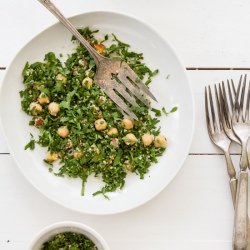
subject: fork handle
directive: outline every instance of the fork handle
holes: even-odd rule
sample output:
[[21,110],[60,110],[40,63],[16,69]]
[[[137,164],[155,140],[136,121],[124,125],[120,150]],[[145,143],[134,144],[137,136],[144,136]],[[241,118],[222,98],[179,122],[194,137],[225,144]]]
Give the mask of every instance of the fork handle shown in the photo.
[[234,233],[233,231],[233,249],[236,250],[245,250],[247,247],[247,233],[248,219],[247,215],[248,205],[248,173],[245,171],[241,171],[239,175],[239,177],[237,189],[237,194],[235,208]]
[[[234,179],[231,179],[229,183],[230,185],[231,194],[233,203],[234,208],[235,207],[236,201],[237,184],[237,180],[236,178],[232,178]],[[250,250],[250,228],[249,219],[248,217],[247,238],[247,248],[245,249]]]
[[237,180],[236,178],[232,178],[231,180],[230,178],[230,182],[229,180],[231,195],[232,199],[234,208],[235,208],[236,202],[237,186]]
[[73,24],[69,22],[69,21],[59,10],[50,0],[37,0],[46,7],[62,24],[79,40],[89,52],[94,59],[97,65],[102,57],[102,56],[98,54],[95,50],[82,36],[73,25]]
[[234,208],[235,206],[236,201],[237,183],[236,173],[232,159],[228,150],[224,150],[225,160],[226,158],[227,172],[230,179],[230,183],[229,181],[230,186],[231,194],[233,202]]

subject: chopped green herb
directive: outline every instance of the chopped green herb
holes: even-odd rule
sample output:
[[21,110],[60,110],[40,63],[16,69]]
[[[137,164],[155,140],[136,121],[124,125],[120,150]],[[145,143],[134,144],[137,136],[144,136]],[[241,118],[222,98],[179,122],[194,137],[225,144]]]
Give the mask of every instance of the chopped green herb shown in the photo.
[[41,249],[42,250],[66,250],[70,249],[75,250],[98,250],[98,249],[94,242],[88,238],[84,235],[79,233],[69,232],[65,232],[63,233],[59,233],[52,239],[44,243]]
[[157,116],[161,116],[161,111],[157,109],[153,108],[151,109],[155,114]]
[[178,107],[177,106],[173,107],[168,113],[164,107],[163,106],[162,111],[162,112],[167,115],[171,113],[173,113],[177,111],[178,109]]
[[32,150],[35,148],[35,140],[32,139],[32,141],[31,139],[27,145],[26,143],[25,150],[29,148]]

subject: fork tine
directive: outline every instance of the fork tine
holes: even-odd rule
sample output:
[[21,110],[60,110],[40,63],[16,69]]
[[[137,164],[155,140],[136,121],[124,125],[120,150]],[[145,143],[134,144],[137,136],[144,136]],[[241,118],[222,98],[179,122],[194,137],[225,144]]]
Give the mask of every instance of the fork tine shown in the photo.
[[208,86],[209,97],[210,105],[211,114],[213,127],[215,132],[218,132],[218,127],[216,122],[216,118],[214,108],[212,95],[210,86]]
[[[228,103],[227,93],[226,91],[224,82],[222,80],[222,83],[223,99],[225,111],[227,112],[227,123],[230,128],[232,127],[231,120],[231,116],[233,112],[234,107],[236,102],[236,92],[233,80],[232,79],[230,80],[232,81],[227,80],[227,84],[228,94],[230,102],[229,101]],[[231,86],[230,87],[230,83],[231,81]],[[229,104],[230,103],[230,106]]]
[[[125,75],[121,75],[123,76],[119,75],[123,78],[127,77],[133,81],[139,88],[141,90],[146,94],[152,98],[153,100],[157,101],[157,100],[154,96],[150,91],[147,86],[142,82],[144,81],[141,81],[137,74],[128,66],[126,66],[123,71],[124,74],[127,74]],[[125,68],[128,67],[128,69]]]
[[205,87],[205,107],[206,121],[208,132],[210,137],[211,137],[212,131],[210,117],[208,107],[208,98],[207,87]]
[[226,91],[225,89],[225,85],[223,81],[222,80],[222,84],[219,83],[219,97],[220,115],[220,119],[222,126],[222,128],[226,128],[231,129],[231,116],[228,104]]
[[247,95],[246,110],[245,117],[245,121],[249,122],[249,113],[250,99],[250,82],[248,82],[248,91]]
[[230,86],[230,82],[228,79],[227,81],[227,85],[228,89],[229,97],[231,108],[232,111],[235,103],[236,92],[233,80],[231,79],[231,88]]
[[135,115],[133,111],[130,110],[122,99],[117,95],[113,89],[104,89],[104,91],[116,105],[131,117],[132,119],[137,120],[138,120],[137,116]]
[[[227,96],[225,88],[225,85],[223,81],[222,82],[222,86],[219,85],[221,104],[221,108],[223,113],[222,118],[223,126],[228,126],[226,127],[231,128],[231,118]],[[232,93],[229,93],[229,97],[230,101],[232,97],[231,94]],[[228,89],[231,87],[228,85],[229,86]],[[229,82],[228,83],[229,85]]]
[[[241,91],[240,102],[239,117],[239,121],[244,121],[243,113],[244,99],[245,95],[246,79],[246,74],[243,81],[243,85]],[[239,91],[240,93],[240,90]]]
[[237,121],[238,120],[237,118],[237,114],[238,114],[240,110],[240,106],[238,101],[240,93],[241,86],[242,82],[242,74],[241,76],[238,84],[237,91],[235,99],[235,102],[233,110],[232,119],[233,121]]
[[208,131],[210,136],[213,134],[211,133],[218,131],[217,125],[215,121],[215,115],[214,110],[212,97],[211,90],[210,86],[208,86],[208,90],[206,86],[205,89],[205,104],[206,118]]
[[221,120],[223,128],[229,128],[231,127],[230,120],[230,116],[228,104],[226,96],[225,85],[224,87],[224,83],[222,80],[222,85],[219,84],[219,94],[220,102],[221,116]]
[[[231,88],[228,80],[228,87],[230,98],[231,109],[233,113],[234,107],[235,105],[236,109],[236,116],[238,111],[239,111],[239,104],[236,91],[234,83],[232,79],[231,80]],[[240,81],[242,80],[240,77]]]
[[[235,134],[233,130],[233,126],[231,117],[232,117],[233,110],[234,106],[234,101],[236,93],[235,92],[235,88],[233,84],[233,80],[232,82],[231,80],[232,90],[231,89],[229,80],[227,80],[227,92],[226,89],[224,82],[222,80],[222,88],[219,83],[219,87],[220,97],[221,117],[221,121],[224,131],[229,138],[233,141],[239,144],[240,144],[240,142],[238,138]],[[230,102],[233,101],[233,103]],[[233,91],[233,95],[232,93]]]
[[114,82],[113,88],[122,96],[132,105],[134,106],[138,106],[138,105],[135,100],[133,96],[128,93],[124,87],[122,87],[122,85],[120,83],[116,82]]
[[219,96],[219,95],[223,95],[221,93],[221,88],[219,83],[219,94],[217,88],[217,87],[218,86],[214,85],[215,91],[216,104],[218,116],[219,119],[218,119],[220,130],[224,129],[222,127],[221,117],[222,117],[221,111],[222,113],[221,106],[221,102]]
[[143,103],[147,106],[150,107],[149,103],[148,102],[141,94],[138,89],[138,88],[135,87],[130,81],[127,77],[126,77],[121,76],[120,78],[118,74],[118,77],[121,82],[130,92],[132,94],[135,96]]

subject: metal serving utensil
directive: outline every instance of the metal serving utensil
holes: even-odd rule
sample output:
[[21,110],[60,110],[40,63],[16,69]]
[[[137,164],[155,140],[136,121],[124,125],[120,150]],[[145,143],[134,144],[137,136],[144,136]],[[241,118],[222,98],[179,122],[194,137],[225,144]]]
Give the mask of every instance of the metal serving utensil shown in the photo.
[[236,176],[236,172],[230,155],[229,150],[231,144],[231,140],[226,134],[223,128],[222,122],[223,118],[222,109],[221,90],[219,94],[217,88],[215,84],[215,93],[216,107],[214,104],[212,94],[211,87],[209,86],[205,88],[205,105],[206,121],[208,133],[211,140],[214,144],[222,150],[225,156],[227,166],[227,170],[230,180],[229,182],[233,204],[235,204],[236,199],[237,181]]
[[[225,149],[229,149],[230,145],[229,138],[233,142],[241,145],[241,141],[239,139],[235,134],[233,130],[233,122],[232,120],[233,112],[239,112],[240,108],[234,85],[233,80],[227,80],[227,88],[222,80],[222,84],[218,84],[218,92],[215,84],[215,90],[216,106],[217,110],[215,111],[214,110],[210,87],[207,95],[207,89],[205,89],[205,104],[206,108],[207,122],[209,135],[212,141],[220,148],[224,151]],[[237,239],[233,240],[234,248],[235,250],[242,249],[250,249],[250,240],[248,236],[250,235],[249,220],[247,216],[247,231],[241,228],[244,232],[245,237],[242,241],[242,236],[237,236]],[[234,172],[234,168],[230,159],[226,161],[229,162],[231,167],[231,177],[229,171],[231,193],[234,207],[237,206],[236,202],[237,184],[237,180],[233,174]],[[222,129],[224,130],[226,135],[227,135],[228,139],[224,136]],[[210,108],[208,111],[208,102],[210,102]],[[216,123],[220,127],[216,129]],[[239,244],[240,238],[243,243]],[[246,193],[243,192],[244,198]],[[242,228],[245,228],[244,223]],[[208,120],[211,118],[212,122]],[[217,133],[214,132],[218,129]],[[216,111],[218,114],[216,116]],[[235,245],[235,240],[237,242]],[[239,231],[236,233],[239,234]],[[236,237],[236,234],[233,236]],[[210,101],[207,100],[210,99]]]
[[[134,106],[138,106],[135,100],[134,95],[142,102],[149,107],[150,107],[148,102],[141,92],[145,93],[154,100],[157,101],[153,94],[149,91],[148,87],[141,81],[137,75],[129,66],[126,62],[123,62],[102,56],[86,41],[73,25],[69,21],[58,9],[50,0],[37,0],[41,3],[73,34],[85,47],[89,52],[95,61],[97,70],[94,78],[96,82],[102,89],[119,108],[129,115],[132,119],[138,120],[135,114],[131,111],[123,100],[120,96],[121,96],[131,104]],[[114,79],[113,75],[116,75],[119,82],[115,79]]]
[[244,78],[242,85],[242,76],[241,76],[238,87],[236,96],[236,100],[233,111],[232,120],[233,131],[240,141],[242,146],[242,150],[240,162],[240,170],[239,179],[237,187],[237,192],[235,210],[234,232],[233,245],[234,249],[247,249],[247,241],[248,235],[247,231],[248,223],[248,219],[247,215],[248,211],[248,174],[247,170],[249,166],[249,161],[248,157],[249,153],[247,143],[250,137],[250,121],[249,117],[250,95],[250,83],[248,84],[247,99],[245,101],[246,83],[246,74]]

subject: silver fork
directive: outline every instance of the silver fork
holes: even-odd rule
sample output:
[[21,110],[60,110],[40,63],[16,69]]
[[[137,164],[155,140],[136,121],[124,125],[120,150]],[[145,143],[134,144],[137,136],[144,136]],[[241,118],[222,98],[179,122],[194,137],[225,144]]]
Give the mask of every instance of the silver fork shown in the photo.
[[244,78],[242,85],[242,77],[241,75],[236,95],[236,99],[233,111],[232,118],[232,123],[233,131],[240,141],[242,146],[242,150],[240,162],[240,172],[238,180],[236,200],[235,211],[234,232],[234,236],[233,243],[234,249],[247,249],[247,234],[248,220],[247,216],[248,210],[248,174],[247,169],[249,166],[249,161],[248,157],[249,153],[248,150],[247,143],[250,137],[250,123],[249,116],[250,94],[250,85],[248,84],[247,100],[245,102],[246,80],[246,74]]
[[[229,150],[231,144],[231,140],[227,137],[223,128],[222,121],[222,117],[221,100],[220,100],[216,85],[213,87],[215,88],[216,110],[215,110],[213,102],[212,94],[210,86],[208,86],[208,91],[206,86],[205,88],[205,105],[206,121],[208,133],[210,138],[212,142],[222,150],[225,156],[227,168],[227,171],[230,179],[229,183],[233,202],[235,205],[235,201],[237,185],[236,172],[230,155]],[[216,112],[217,110],[217,114],[216,116]]]
[[[148,87],[141,81],[137,75],[129,66],[126,62],[123,62],[102,56],[88,43],[71,23],[63,15],[53,3],[49,0],[37,0],[41,3],[73,34],[85,47],[89,52],[95,61],[97,70],[95,76],[95,81],[117,106],[126,113],[133,119],[138,120],[136,116],[117,93],[118,93],[134,106],[139,106],[132,95],[136,96],[137,98],[147,106],[151,107],[146,99],[141,93],[141,91],[143,92],[156,101],[156,99],[153,94],[149,91]],[[114,79],[113,75],[116,75],[118,80]]]

